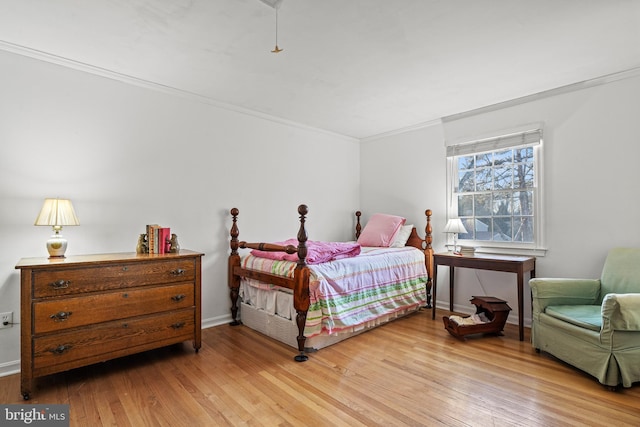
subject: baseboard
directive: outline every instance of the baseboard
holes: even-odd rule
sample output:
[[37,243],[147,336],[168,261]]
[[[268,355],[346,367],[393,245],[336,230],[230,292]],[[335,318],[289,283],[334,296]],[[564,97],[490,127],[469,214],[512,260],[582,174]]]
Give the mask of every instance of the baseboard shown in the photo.
[[20,360],[17,360],[13,361],[7,362],[0,364],[0,377],[7,376],[20,373]]
[[232,322],[232,318],[230,313],[222,316],[218,316],[206,319],[202,319],[202,329],[204,329],[217,326],[224,324],[228,324]]

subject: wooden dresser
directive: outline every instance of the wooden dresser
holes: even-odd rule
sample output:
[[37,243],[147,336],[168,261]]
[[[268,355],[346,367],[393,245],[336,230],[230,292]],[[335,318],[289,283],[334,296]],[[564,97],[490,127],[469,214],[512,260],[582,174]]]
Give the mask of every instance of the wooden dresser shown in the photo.
[[74,256],[60,259],[38,258],[22,258],[15,267],[21,271],[21,391],[24,399],[30,399],[34,378],[192,339],[196,352],[201,345],[201,253],[181,249],[179,254],[151,254],[121,253]]

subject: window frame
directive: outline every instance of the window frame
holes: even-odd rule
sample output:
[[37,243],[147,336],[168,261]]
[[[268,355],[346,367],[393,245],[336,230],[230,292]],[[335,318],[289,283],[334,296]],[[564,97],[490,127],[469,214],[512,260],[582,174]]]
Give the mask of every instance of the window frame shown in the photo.
[[[457,142],[447,145],[446,149],[447,173],[447,209],[446,216],[447,220],[458,217],[458,193],[456,189],[458,182],[458,158],[471,155],[501,151],[510,148],[529,146],[533,147],[533,168],[534,180],[532,188],[527,188],[533,190],[533,242],[481,240],[461,239],[458,235],[458,245],[475,247],[478,253],[498,253],[507,254],[544,256],[546,252],[544,237],[544,213],[543,202],[544,198],[543,159],[543,136],[542,127],[534,127],[499,134],[483,138]],[[453,237],[447,232],[446,245],[449,249],[453,249]],[[491,189],[491,193],[501,191],[498,189]]]

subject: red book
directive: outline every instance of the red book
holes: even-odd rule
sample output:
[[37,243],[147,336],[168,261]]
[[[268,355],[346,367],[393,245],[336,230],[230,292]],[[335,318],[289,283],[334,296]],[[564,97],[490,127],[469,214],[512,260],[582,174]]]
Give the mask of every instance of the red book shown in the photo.
[[170,232],[170,228],[166,227],[163,227],[159,229],[159,241],[158,243],[159,253],[169,253],[170,249],[170,239],[171,235]]

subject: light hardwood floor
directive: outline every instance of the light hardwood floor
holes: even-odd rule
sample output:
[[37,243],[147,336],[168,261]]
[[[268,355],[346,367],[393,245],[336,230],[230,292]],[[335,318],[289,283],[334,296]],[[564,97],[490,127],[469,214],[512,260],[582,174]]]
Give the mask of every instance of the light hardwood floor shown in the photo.
[[[38,379],[30,403],[69,403],[72,426],[205,426],[228,425],[269,426],[391,426],[412,425],[439,426],[570,426],[640,425],[640,384],[615,392],[608,391],[593,378],[547,355],[535,353],[528,341],[528,329],[524,342],[518,341],[517,326],[508,324],[504,336],[473,336],[462,342],[450,336],[445,330],[440,315],[432,322],[429,311],[424,310],[310,355],[306,363],[293,362],[294,349],[267,338],[245,327],[220,326],[203,330],[203,348],[195,355],[190,342]],[[0,378],[0,402],[20,404],[19,374]]]

